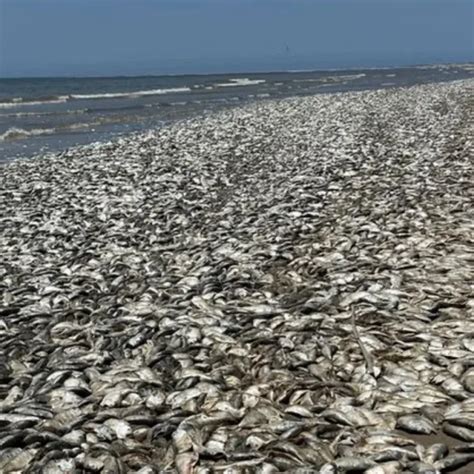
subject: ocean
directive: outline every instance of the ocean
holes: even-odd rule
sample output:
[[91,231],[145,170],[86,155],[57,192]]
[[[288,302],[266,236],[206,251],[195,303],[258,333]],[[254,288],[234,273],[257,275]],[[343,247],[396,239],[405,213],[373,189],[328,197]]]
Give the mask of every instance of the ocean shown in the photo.
[[26,157],[47,151],[59,151],[73,146],[112,139],[122,134],[162,126],[173,121],[185,119],[253,101],[334,92],[353,91],[405,86],[434,82],[441,82],[474,77],[474,64],[462,64],[376,69],[313,71],[296,71],[265,73],[129,77],[95,78],[68,78],[0,79],[0,162],[6,162],[19,157]]

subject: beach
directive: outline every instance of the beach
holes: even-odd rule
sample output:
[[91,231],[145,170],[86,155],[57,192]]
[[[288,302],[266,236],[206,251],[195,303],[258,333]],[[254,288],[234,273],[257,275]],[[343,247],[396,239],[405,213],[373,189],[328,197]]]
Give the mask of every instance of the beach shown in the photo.
[[0,294],[0,472],[204,473],[213,472],[362,472],[373,473],[474,471],[474,304],[473,133],[472,124],[474,79],[446,83],[260,101],[103,142],[11,162],[0,167]]
[[474,64],[470,63],[381,68],[293,71],[258,73],[117,77],[23,78],[13,79],[0,79],[0,164],[19,158],[58,151],[96,141],[114,140],[120,136],[162,127],[178,121],[205,116],[227,109],[257,101],[272,100],[300,96],[312,96],[316,94],[394,88],[474,78]]

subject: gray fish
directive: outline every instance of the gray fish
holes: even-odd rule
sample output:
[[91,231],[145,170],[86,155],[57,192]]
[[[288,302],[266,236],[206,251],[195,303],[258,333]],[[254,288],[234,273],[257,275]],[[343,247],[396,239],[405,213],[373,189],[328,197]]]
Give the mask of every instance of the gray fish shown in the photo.
[[30,449],[10,448],[0,452],[0,472],[9,473],[18,472],[22,472],[28,468],[38,452],[38,449]]
[[461,439],[468,442],[474,442],[474,430],[464,427],[446,423],[443,427],[443,431],[447,434],[456,438]]
[[436,428],[432,422],[423,416],[408,415],[398,418],[396,426],[398,428],[405,431],[421,434],[429,434],[435,432]]
[[427,463],[432,464],[436,461],[440,460],[448,454],[449,449],[445,444],[441,443],[437,443],[427,447],[425,453],[424,458]]
[[[186,473],[237,472],[360,472],[390,474],[401,472],[439,472],[471,463],[473,436],[474,303],[472,297],[472,132],[471,127],[473,80],[248,102],[155,129],[2,165],[0,176],[0,472],[179,472]],[[314,73],[315,87],[338,86],[360,74]],[[463,442],[449,449],[441,443],[429,446],[421,435],[437,436],[441,430]],[[449,80],[462,66],[443,65],[429,73]]]
[[55,461],[50,461],[43,467],[42,472],[46,474],[72,474],[76,472],[76,464],[74,459],[62,459]]
[[465,466],[474,461],[474,453],[454,453],[441,460],[437,461],[434,465],[436,468],[442,471],[445,470],[450,470],[461,467]]
[[375,466],[375,462],[369,459],[361,457],[341,457],[335,460],[335,464],[338,469],[345,471],[357,471],[366,470],[371,468]]

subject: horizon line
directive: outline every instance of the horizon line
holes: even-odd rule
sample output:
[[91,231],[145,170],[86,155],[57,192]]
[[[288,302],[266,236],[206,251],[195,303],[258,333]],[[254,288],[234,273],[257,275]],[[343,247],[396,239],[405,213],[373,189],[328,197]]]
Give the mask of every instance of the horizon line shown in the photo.
[[178,77],[201,76],[214,76],[235,74],[235,75],[258,74],[294,73],[315,72],[329,72],[340,71],[400,69],[429,66],[449,66],[474,64],[474,59],[473,60],[425,63],[401,64],[393,64],[389,66],[357,66],[347,67],[325,68],[293,69],[286,70],[281,69],[254,71],[241,71],[237,72],[233,71],[221,72],[195,73],[171,73],[161,74],[157,73],[147,74],[129,74],[107,75],[59,75],[55,76],[47,75],[15,76],[4,76],[0,75],[0,80],[9,80],[60,79],[100,79],[123,78],[138,78],[161,77]]

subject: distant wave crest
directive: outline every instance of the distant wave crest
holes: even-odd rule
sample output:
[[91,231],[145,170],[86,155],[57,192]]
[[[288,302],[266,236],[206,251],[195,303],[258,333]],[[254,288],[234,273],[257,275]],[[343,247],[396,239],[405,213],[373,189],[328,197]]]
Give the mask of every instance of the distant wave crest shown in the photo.
[[266,82],[266,80],[262,79],[256,79],[252,80],[248,78],[236,78],[234,79],[229,79],[229,82],[225,83],[216,83],[215,86],[220,87],[236,87],[243,86],[256,85],[261,84]]
[[68,125],[65,125],[53,128],[38,128],[27,130],[17,127],[12,127],[7,130],[2,134],[0,134],[0,142],[11,141],[28,138],[34,136],[51,135],[61,131],[73,131],[83,129],[87,129],[93,126],[102,124],[101,120],[89,123],[80,123]]
[[67,102],[73,100],[88,100],[99,99],[130,98],[146,96],[160,95],[172,93],[179,93],[192,91],[189,87],[177,87],[175,88],[156,89],[124,92],[101,93],[91,94],[76,94],[47,97],[31,99],[21,98],[15,98],[4,101],[0,101],[0,108],[9,108],[29,106],[55,104]]
[[81,109],[61,111],[36,111],[10,112],[2,114],[2,117],[13,117],[17,118],[26,117],[53,116],[66,115],[78,115],[87,113],[90,110],[86,108],[87,109]]
[[118,98],[146,96],[159,95],[171,93],[189,92],[191,89],[187,87],[180,87],[178,88],[158,89],[146,90],[131,92],[104,93],[92,94],[74,94],[70,95],[71,98],[76,100],[85,99]]
[[30,106],[50,104],[54,104],[63,103],[68,100],[69,96],[52,96],[54,97],[49,97],[34,99],[34,100],[22,98],[16,98],[5,101],[0,101],[0,108],[10,108],[24,106]]
[[32,136],[51,134],[55,132],[55,129],[51,128],[45,129],[38,129],[26,130],[16,127],[12,127],[2,134],[0,134],[0,141],[14,140],[18,139],[25,138]]

